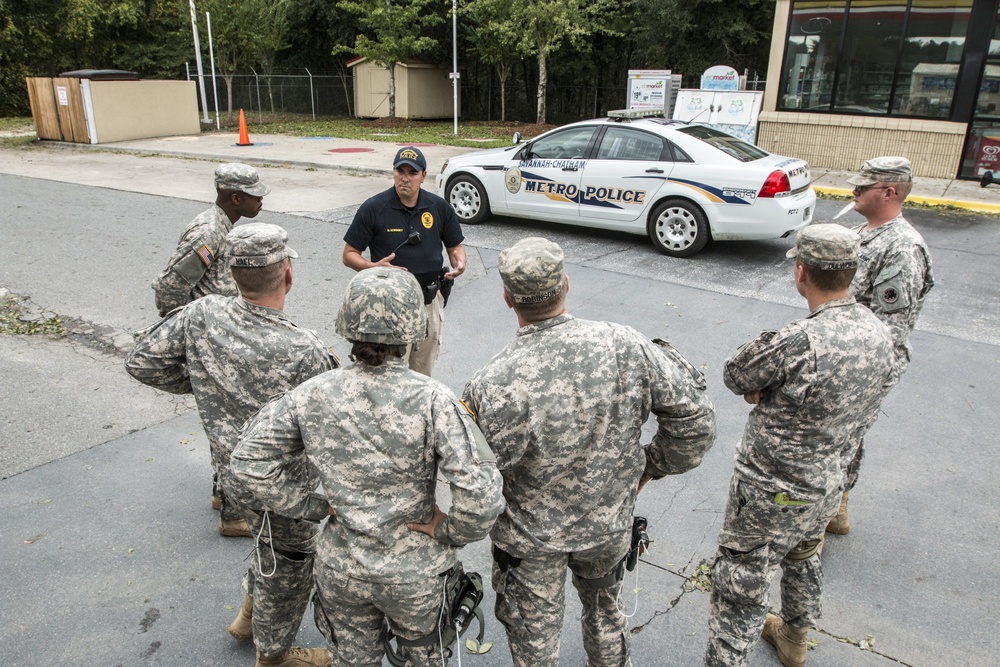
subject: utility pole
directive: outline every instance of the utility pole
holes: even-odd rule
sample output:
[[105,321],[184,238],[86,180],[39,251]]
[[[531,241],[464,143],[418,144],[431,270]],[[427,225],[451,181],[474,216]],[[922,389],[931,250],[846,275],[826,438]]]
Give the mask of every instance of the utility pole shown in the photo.
[[201,58],[199,32],[198,34],[196,11],[194,0],[189,0],[196,59],[196,65],[201,96],[203,113],[202,122],[206,124],[210,123],[210,119],[208,115],[208,102],[206,97],[202,62]]

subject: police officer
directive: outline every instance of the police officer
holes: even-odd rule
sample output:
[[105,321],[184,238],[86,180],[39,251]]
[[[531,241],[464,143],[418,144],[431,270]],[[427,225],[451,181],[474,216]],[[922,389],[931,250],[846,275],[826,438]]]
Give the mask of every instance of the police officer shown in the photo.
[[[232,273],[241,293],[237,298],[211,294],[169,314],[167,318],[140,335],[125,364],[129,373],[141,382],[174,393],[194,393],[224,494],[219,529],[223,535],[257,535],[261,538],[244,581],[247,596],[229,631],[237,640],[255,640],[258,666],[298,667],[329,664],[326,650],[291,647],[312,591],[312,566],[319,523],[264,514],[264,507],[234,481],[229,470],[230,451],[235,447],[241,427],[270,397],[288,390],[307,379],[333,368],[336,363],[313,332],[296,327],[283,312],[286,296],[292,285],[291,259],[298,255],[286,245],[287,234],[281,227],[253,222],[233,229],[226,238]],[[288,474],[307,486],[318,482],[306,466],[290,468]]]
[[[857,301],[871,310],[892,331],[895,372],[885,389],[886,393],[897,383],[909,364],[912,349],[908,339],[922,308],[926,295],[934,285],[929,250],[922,237],[902,215],[902,206],[912,187],[911,163],[906,158],[888,156],[867,160],[862,166],[860,173],[847,179],[854,187],[855,210],[866,218],[867,223],[854,229],[861,239],[858,270],[849,290]],[[864,452],[864,435],[872,423],[861,426],[855,437],[859,443],[855,457],[849,464],[847,491],[856,484]],[[844,493],[836,517],[828,524],[827,531],[836,534],[849,533],[848,493]]]
[[[777,332],[769,331],[742,346],[725,364],[723,380],[729,389],[754,405],[738,449],[712,580],[710,634],[705,666],[743,666],[763,627],[763,638],[776,647],[779,659],[785,667],[803,667],[806,658],[808,629],[819,617],[823,575],[819,560],[826,522],[839,503],[846,479],[843,465],[857,445],[851,434],[877,411],[883,395],[882,387],[893,371],[892,339],[886,326],[848,293],[858,263],[858,235],[836,224],[817,224],[802,229],[789,256],[795,258],[794,277],[797,290],[808,302],[811,314]],[[781,570],[781,616],[766,613],[770,583],[779,566]]]
[[[616,602],[623,575],[623,559],[629,549],[637,491],[649,480],[684,472],[698,466],[715,437],[714,408],[705,393],[704,377],[666,343],[648,341],[632,328],[612,323],[574,319],[566,310],[568,285],[562,248],[543,238],[528,237],[501,252],[498,263],[505,303],[514,310],[519,327],[516,338],[472,377],[463,394],[496,456],[503,479],[507,507],[491,533],[494,554],[493,585],[496,592],[496,615],[506,629],[514,664],[520,667],[558,667],[567,567],[583,605],[582,626],[588,666],[595,667],[629,665],[630,633]],[[641,428],[652,411],[660,427],[649,446],[640,445]]]
[[[405,269],[412,273],[423,289],[428,318],[428,332],[426,338],[408,349],[408,362],[411,369],[429,376],[439,355],[445,302],[453,280],[464,272],[466,267],[466,253],[461,244],[464,239],[460,225],[450,205],[442,198],[420,188],[426,177],[426,161],[421,151],[413,146],[398,150],[393,163],[395,186],[363,202],[344,237],[345,245],[342,255],[343,264],[357,271],[376,266],[390,266]],[[443,270],[442,244],[447,251],[451,270]],[[361,254],[366,248],[370,251],[370,262]]]
[[[442,664],[444,649],[437,640],[444,590],[458,567],[458,547],[485,537],[503,505],[501,482],[494,460],[468,411],[444,384],[406,368],[403,357],[407,345],[424,338],[427,318],[419,283],[407,272],[382,266],[361,271],[349,284],[337,318],[336,331],[352,343],[353,366],[316,377],[263,408],[248,425],[232,458],[232,470],[266,505],[287,516],[317,520],[333,510],[320,538],[316,562],[317,625],[327,638],[334,666],[376,667],[382,664],[386,628],[401,640],[419,645],[401,648],[401,660],[418,667]],[[307,462],[319,472],[322,494],[289,473]],[[441,512],[435,503],[435,484],[439,475],[451,486],[450,514]]]
[[216,202],[211,208],[198,215],[185,229],[164,271],[152,284],[156,307],[161,317],[170,311],[208,294],[237,295],[238,291],[228,267],[226,252],[226,236],[240,218],[254,218],[261,211],[263,198],[271,189],[261,182],[255,169],[245,164],[231,163],[221,165],[215,170]]

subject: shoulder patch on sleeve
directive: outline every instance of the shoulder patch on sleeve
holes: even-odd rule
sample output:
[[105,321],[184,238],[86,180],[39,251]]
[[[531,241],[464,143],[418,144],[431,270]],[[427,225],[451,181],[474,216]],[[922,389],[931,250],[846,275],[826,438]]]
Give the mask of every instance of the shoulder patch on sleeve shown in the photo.
[[195,251],[206,266],[210,266],[215,259],[214,253],[212,251],[207,245],[203,245]]

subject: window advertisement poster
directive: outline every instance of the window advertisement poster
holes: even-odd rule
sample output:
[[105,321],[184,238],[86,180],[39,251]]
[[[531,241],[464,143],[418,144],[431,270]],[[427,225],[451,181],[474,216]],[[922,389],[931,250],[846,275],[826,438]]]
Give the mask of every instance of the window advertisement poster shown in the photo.
[[628,70],[628,77],[629,84],[628,91],[627,109],[631,110],[640,109],[664,109],[668,106],[670,92],[671,70]]
[[714,90],[735,91],[740,89],[740,76],[733,67],[719,65],[708,68],[703,74],[701,78],[701,89],[706,90]]
[[977,151],[975,176],[982,176],[987,170],[1000,175],[1000,141],[1000,136],[985,134],[979,139]]

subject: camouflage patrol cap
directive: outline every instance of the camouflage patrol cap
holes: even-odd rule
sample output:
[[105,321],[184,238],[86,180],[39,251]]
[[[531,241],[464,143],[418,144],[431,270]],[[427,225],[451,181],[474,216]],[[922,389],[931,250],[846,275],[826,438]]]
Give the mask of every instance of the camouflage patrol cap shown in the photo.
[[228,253],[231,259],[230,267],[264,267],[287,258],[298,258],[297,253],[286,245],[288,236],[286,231],[279,226],[265,223],[249,223],[234,227],[227,236]]
[[415,277],[407,271],[395,268],[375,267],[360,271],[348,284],[336,321],[336,332],[349,340],[394,345],[403,345],[423,340],[427,334],[427,317],[422,290]]
[[499,258],[498,265],[505,292],[514,304],[527,304],[544,302],[557,296],[562,293],[564,282],[564,253],[559,245],[541,237],[526,237],[501,252]]
[[906,157],[885,156],[866,160],[861,167],[860,173],[849,178],[847,183],[862,187],[873,185],[882,182],[912,182],[912,174],[910,162]]
[[855,233],[837,224],[814,224],[806,227],[798,233],[795,248],[790,249],[785,255],[790,258],[797,258],[800,263],[824,270],[843,270],[857,267],[860,242],[860,237]]
[[217,189],[237,191],[253,196],[262,197],[270,193],[270,187],[261,183],[257,171],[251,166],[240,163],[227,163],[215,168],[215,185]]

